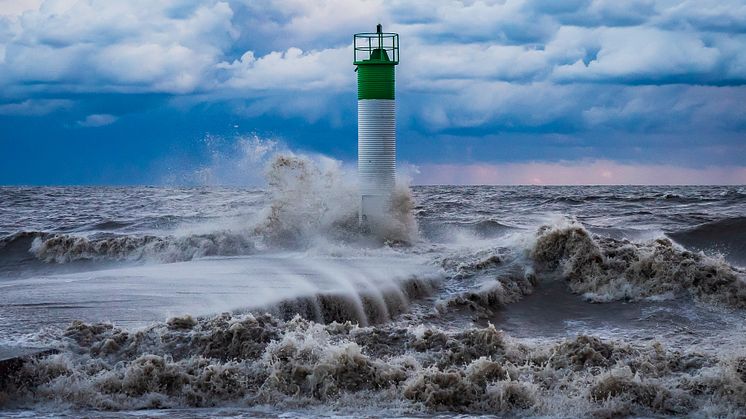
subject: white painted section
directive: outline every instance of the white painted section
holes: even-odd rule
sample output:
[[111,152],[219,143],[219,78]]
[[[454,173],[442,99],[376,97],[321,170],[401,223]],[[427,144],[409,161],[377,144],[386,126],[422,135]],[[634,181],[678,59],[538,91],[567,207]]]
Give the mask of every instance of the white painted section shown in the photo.
[[381,99],[358,100],[358,169],[361,198],[361,220],[366,219],[378,218],[385,209],[395,184],[396,154],[395,100]]

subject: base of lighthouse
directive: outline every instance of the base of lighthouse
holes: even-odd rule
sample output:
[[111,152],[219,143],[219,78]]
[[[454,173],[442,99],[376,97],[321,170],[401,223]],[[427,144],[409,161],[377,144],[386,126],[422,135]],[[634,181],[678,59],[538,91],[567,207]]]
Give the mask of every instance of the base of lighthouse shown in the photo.
[[360,214],[360,220],[361,224],[377,223],[388,214],[390,205],[391,195],[395,187],[396,153],[395,101],[388,99],[364,99],[358,101],[358,171],[361,197]]
[[390,202],[390,196],[374,195],[362,195],[360,205],[359,220],[361,225],[367,227],[378,224],[383,222],[385,215],[389,212]]

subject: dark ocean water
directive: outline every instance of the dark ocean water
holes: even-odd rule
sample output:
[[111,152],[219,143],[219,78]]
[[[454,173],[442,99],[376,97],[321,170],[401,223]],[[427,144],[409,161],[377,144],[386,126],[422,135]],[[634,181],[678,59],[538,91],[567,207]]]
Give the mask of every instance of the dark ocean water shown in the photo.
[[340,415],[412,416],[449,413],[572,416],[657,415],[738,416],[746,412],[746,186],[440,187],[400,188],[393,199],[391,221],[364,233],[357,228],[356,191],[339,173],[314,168],[275,173],[268,189],[208,188],[0,187],[0,345],[54,347],[59,353],[30,363],[0,384],[0,414],[49,416],[86,414],[191,416]]

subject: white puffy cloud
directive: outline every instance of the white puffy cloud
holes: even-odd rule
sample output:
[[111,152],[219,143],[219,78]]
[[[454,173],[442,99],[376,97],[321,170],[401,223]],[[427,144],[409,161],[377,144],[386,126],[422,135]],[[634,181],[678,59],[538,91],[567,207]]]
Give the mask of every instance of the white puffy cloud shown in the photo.
[[372,30],[379,21],[387,30],[400,32],[402,47],[397,89],[414,104],[402,111],[405,121],[425,122],[427,129],[494,127],[513,129],[562,125],[563,129],[687,129],[673,126],[727,129],[743,128],[746,118],[737,102],[746,90],[746,6],[742,0],[564,0],[441,0],[319,0],[211,0],[200,3],[186,0],[112,2],[107,0],[48,0],[12,2],[0,0],[0,99],[9,106],[66,93],[165,93],[182,98],[181,103],[245,99],[234,108],[242,114],[255,116],[270,112],[283,116],[304,114],[310,121],[325,117],[341,119],[333,98],[344,92],[354,96],[351,36],[354,32]]
[[743,33],[746,28],[746,4],[741,0],[680,0],[676,1],[656,1],[657,13],[650,22],[658,26],[691,31],[717,31],[729,33]]
[[447,93],[437,100],[427,100],[415,111],[426,127],[435,130],[447,128],[471,128],[495,123],[505,128],[536,127],[553,123],[563,119],[567,124],[574,118],[573,113],[577,108],[577,102],[588,89],[575,89],[571,87],[541,82],[524,85],[496,81],[483,81],[479,82],[461,82],[460,86],[451,82],[433,84],[433,90]]
[[501,44],[519,44],[540,42],[549,38],[559,26],[557,20],[545,13],[537,13],[527,0],[496,0],[474,1],[447,0],[434,2],[422,0],[392,2],[391,15],[395,21],[402,20],[403,24],[395,23],[391,28],[404,36],[437,43],[444,40],[464,42],[493,42]]
[[226,80],[222,85],[224,88],[254,91],[285,90],[301,91],[338,89],[351,86],[354,80],[353,67],[350,62],[352,47],[344,47],[304,52],[297,48],[290,48],[285,51],[276,51],[257,58],[252,51],[247,52],[238,59],[230,63],[225,62],[218,64],[217,68],[224,71]]
[[548,70],[546,54],[542,51],[530,47],[511,45],[499,45],[482,42],[461,44],[449,43],[432,46],[424,44],[418,44],[410,45],[402,51],[403,59],[400,73],[405,81],[417,85],[421,82],[428,83],[433,80],[448,79],[454,80],[473,79],[486,79],[510,81],[524,81],[539,80],[543,78]]
[[[482,79],[528,82],[552,81],[651,84],[680,83],[706,84],[743,83],[746,78],[746,39],[739,34],[746,25],[746,5],[731,0],[724,6],[710,1],[636,0],[630,3],[607,0],[577,0],[562,2],[544,0],[430,1],[326,0],[313,3],[299,0],[258,1],[250,0],[191,2],[184,0],[115,2],[99,0],[46,0],[9,8],[0,22],[0,80],[1,84],[48,83],[51,88],[96,91],[162,92],[180,94],[244,88],[250,90],[286,89],[301,84],[304,90],[349,88],[349,77],[341,76],[350,64],[349,49],[351,33],[372,29],[379,20],[386,24],[386,29],[401,32],[403,79],[413,83],[435,79]],[[735,33],[712,32],[712,29],[735,28]]]
[[189,93],[209,82],[207,76],[213,65],[222,58],[224,49],[229,46],[235,30],[231,21],[233,13],[228,3],[216,1],[206,2],[193,6],[188,2],[171,1],[161,2],[139,1],[117,2],[97,0],[74,1],[45,0],[37,10],[28,10],[10,19],[5,20],[2,42],[2,59],[0,63],[0,84],[48,83],[51,90]]
[[109,125],[113,123],[118,119],[116,116],[108,114],[90,114],[84,120],[78,121],[78,125],[84,127],[99,127]]
[[550,52],[560,55],[572,51],[592,52],[592,57],[579,57],[574,63],[556,66],[551,77],[559,81],[588,81],[646,83],[686,82],[715,81],[723,77],[719,67],[724,59],[722,52],[714,45],[708,45],[695,34],[665,31],[652,28],[609,28],[587,29],[571,28],[560,31],[554,41],[547,46]]

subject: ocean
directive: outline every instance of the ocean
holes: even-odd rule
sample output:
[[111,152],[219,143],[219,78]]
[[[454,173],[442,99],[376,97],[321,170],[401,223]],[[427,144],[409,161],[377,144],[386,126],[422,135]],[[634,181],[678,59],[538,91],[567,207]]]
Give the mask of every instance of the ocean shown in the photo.
[[361,231],[357,224],[357,188],[342,168],[297,156],[283,156],[268,165],[266,188],[94,187],[0,187],[0,348],[53,348],[55,353],[33,358],[0,379],[0,416],[19,417],[190,417],[197,416],[242,417],[490,415],[525,416],[743,416],[746,405],[746,186],[397,186],[388,222]]

